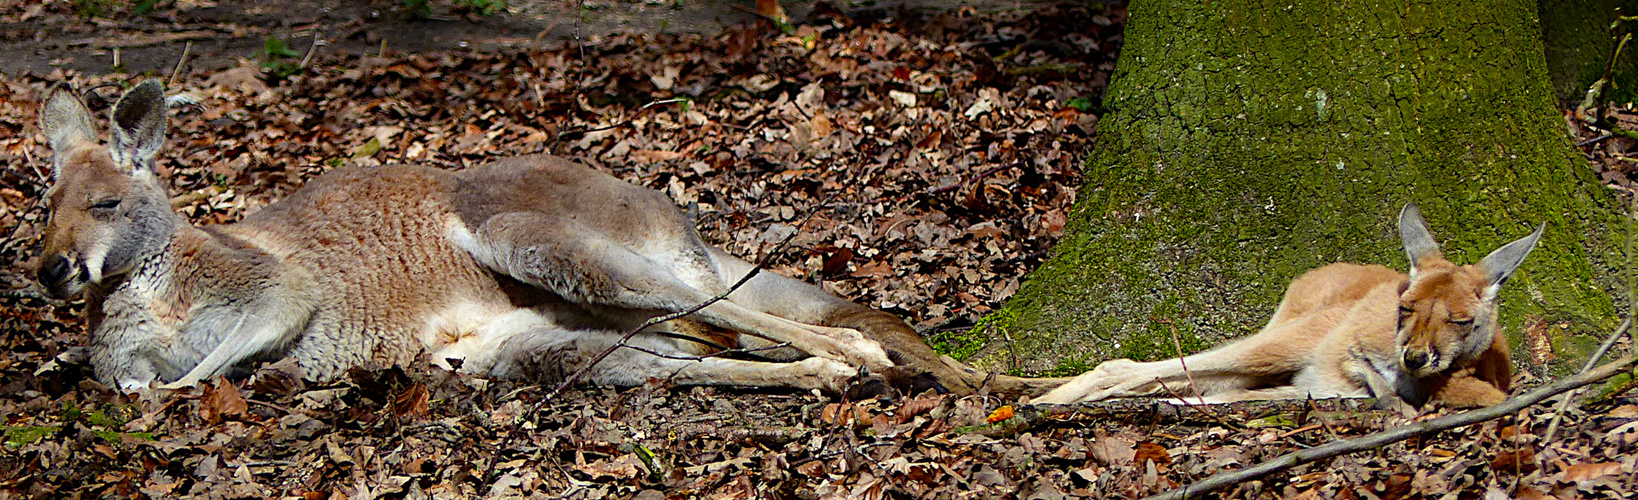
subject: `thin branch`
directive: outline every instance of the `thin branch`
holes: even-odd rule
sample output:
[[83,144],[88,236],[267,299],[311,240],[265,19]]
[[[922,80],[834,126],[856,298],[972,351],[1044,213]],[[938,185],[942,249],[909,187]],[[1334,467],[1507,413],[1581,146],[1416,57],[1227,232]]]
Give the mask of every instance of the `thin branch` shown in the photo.
[[1216,474],[1193,484],[1151,497],[1145,500],[1178,499],[1199,495],[1255,479],[1300,465],[1348,453],[1369,450],[1422,435],[1470,425],[1506,416],[1556,395],[1600,381],[1628,370],[1638,361],[1638,355],[1630,354],[1620,359],[1527,393],[1493,406],[1414,423],[1356,438],[1332,443],[1287,454],[1244,469]]
[[1160,385],[1162,389],[1170,394],[1184,405],[1190,408],[1208,416],[1220,424],[1227,428],[1238,428],[1242,427],[1230,423],[1223,419],[1213,411],[1207,411],[1203,397],[1200,397],[1201,402],[1199,405],[1189,402],[1186,397],[1168,387],[1163,380],[1157,377],[1154,380]]
[[598,364],[621,347],[630,347],[626,342],[647,328],[669,321],[682,318],[693,314],[724,299],[762,271],[765,263],[796,234],[792,232],[775,252],[770,253],[739,280],[723,292],[705,301],[688,308],[652,318],[625,333],[620,340],[600,353],[588,363],[577,370],[562,382],[542,399],[542,403],[553,399],[564,390],[578,382]]
[[632,117],[601,127],[576,129],[560,131],[555,139],[560,140],[565,136],[571,134],[579,134],[603,131],[621,127],[630,123],[649,109],[655,106],[690,101],[688,98],[670,98],[651,102],[640,107]]
[[752,354],[759,352],[779,349],[791,346],[790,342],[784,342],[777,344],[755,348],[745,348],[727,349],[699,356],[669,354],[629,344],[623,347],[667,359],[693,361],[703,361],[710,358],[721,357],[737,354]]
[[[1624,251],[1626,256],[1626,270],[1628,290],[1628,317],[1617,329],[1588,359],[1581,371],[1584,372],[1596,365],[1614,344],[1631,325],[1632,320],[1631,316],[1638,307],[1638,284],[1634,280],[1633,258],[1634,240],[1638,235],[1634,230],[1634,220],[1638,218],[1638,197],[1633,197],[1631,202],[1634,206],[1626,221],[1628,235]],[[1559,404],[1544,436],[1543,442],[1551,442],[1555,435],[1564,413],[1580,391],[1572,391]]]
[[[1633,320],[1629,317],[1608,337],[1590,357],[1580,373],[1584,373],[1593,368],[1614,344],[1629,328]],[[1564,414],[1572,402],[1579,394],[1580,390],[1572,390],[1564,398],[1555,409],[1555,414],[1543,436],[1543,442],[1552,442]]]
[[319,47],[322,46],[327,45],[327,42],[320,37],[320,30],[315,28],[313,34],[313,38],[306,53],[298,65],[298,68],[305,69]]
[[181,72],[188,57],[191,51],[192,40],[190,40],[185,43],[184,49],[178,61],[166,82],[166,87],[170,87],[174,85]]
[[1582,147],[1606,140],[1612,138],[1613,136],[1607,133],[1606,133],[1592,139],[1588,139],[1577,143],[1577,147]]
[[1321,413],[1311,393],[1306,400],[1308,408],[1312,413],[1314,419],[1318,421],[1332,438],[1336,438],[1338,434]]
[[620,340],[603,351],[564,380],[541,400],[528,415],[532,416],[536,410],[546,402],[553,399],[564,390],[578,382],[598,364],[621,347],[631,347],[626,343],[632,338],[646,329],[664,322],[688,316],[722,300],[736,291],[751,279],[762,271],[769,262],[782,251],[795,236],[800,233],[800,229],[834,197],[835,193],[814,207],[797,225],[797,231],[793,231],[772,250],[765,254],[763,258],[742,277],[723,292],[701,303],[686,309],[651,318],[625,333]]
[[1182,352],[1178,333],[1174,323],[1168,317],[1161,322],[1166,324],[1169,328],[1179,361],[1190,385],[1190,389],[1194,391],[1201,404],[1206,404],[1203,396],[1203,392],[1192,375],[1192,371],[1187,366],[1185,353]]
[[1585,94],[1584,99],[1576,109],[1574,114],[1579,118],[1590,121],[1587,112],[1599,104],[1603,91],[1611,82],[1614,66],[1626,44],[1632,39],[1632,34],[1628,33],[1622,37],[1616,45],[1612,54],[1600,79],[1591,84]]

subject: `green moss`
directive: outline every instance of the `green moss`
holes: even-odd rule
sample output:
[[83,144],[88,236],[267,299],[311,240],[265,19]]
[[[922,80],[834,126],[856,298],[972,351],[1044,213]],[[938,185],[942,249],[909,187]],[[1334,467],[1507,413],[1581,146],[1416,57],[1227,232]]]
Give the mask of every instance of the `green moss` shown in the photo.
[[1634,384],[1634,373],[1620,373],[1606,380],[1601,386],[1597,399],[1602,400],[1607,400],[1626,392],[1632,388]]
[[[1065,358],[1060,360],[1055,366],[1038,374],[1045,377],[1064,377],[1077,375],[1093,369],[1093,365],[1082,359]],[[1020,370],[1016,370],[1012,375],[1026,375]]]
[[93,430],[92,432],[97,436],[111,443],[121,443],[125,437],[129,437],[143,441],[154,441],[153,433],[149,432],[140,432],[128,433],[116,431],[102,430]]
[[60,428],[55,426],[6,426],[3,433],[4,439],[4,444],[8,447],[15,449],[34,442],[45,436],[55,433]]
[[945,331],[934,333],[929,341],[935,352],[957,359],[966,359],[974,354],[988,342],[988,336],[983,333],[988,328],[981,324],[973,329]]
[[1612,249],[1613,202],[1563,132],[1541,50],[1534,3],[1519,1],[1466,5],[1430,4],[1277,3],[1242,0],[1207,10],[1181,1],[1133,7],[1124,50],[1105,98],[1098,148],[1082,169],[1086,182],[1071,212],[1065,238],[1004,308],[961,338],[970,363],[992,369],[1011,365],[1011,354],[995,346],[1005,330],[1027,371],[1050,372],[1067,362],[1090,364],[1114,357],[1153,359],[1175,356],[1171,326],[1188,353],[1258,330],[1272,313],[1290,280],[1325,263],[1348,261],[1407,267],[1392,222],[1404,202],[1417,201],[1451,260],[1470,263],[1545,221],[1549,229],[1541,244],[1501,293],[1503,326],[1513,335],[1527,316],[1572,326],[1556,339],[1562,363],[1575,364],[1588,340],[1614,326],[1610,264],[1622,260]]

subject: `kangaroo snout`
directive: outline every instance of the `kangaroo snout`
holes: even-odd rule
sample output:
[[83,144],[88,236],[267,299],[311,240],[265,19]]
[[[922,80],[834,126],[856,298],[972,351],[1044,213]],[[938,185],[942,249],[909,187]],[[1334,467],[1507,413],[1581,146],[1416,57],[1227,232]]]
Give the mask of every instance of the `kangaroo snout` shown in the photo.
[[1419,369],[1428,364],[1429,357],[1426,352],[1418,351],[1405,351],[1403,358],[1404,366],[1409,370],[1414,371]]
[[38,271],[37,277],[39,281],[51,297],[58,299],[67,299],[78,293],[84,282],[79,278],[84,275],[81,264],[61,254],[53,254],[45,257]]
[[1406,371],[1419,376],[1426,376],[1439,371],[1443,368],[1439,366],[1439,356],[1436,351],[1429,349],[1405,348],[1402,358],[1402,362]]

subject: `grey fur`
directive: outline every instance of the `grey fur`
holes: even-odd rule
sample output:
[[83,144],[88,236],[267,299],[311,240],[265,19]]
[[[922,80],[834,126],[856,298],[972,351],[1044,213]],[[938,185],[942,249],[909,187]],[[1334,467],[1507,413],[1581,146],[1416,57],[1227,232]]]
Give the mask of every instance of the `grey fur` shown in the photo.
[[[333,379],[359,363],[407,363],[424,350],[437,362],[460,357],[462,370],[506,376],[548,376],[613,344],[621,333],[658,314],[684,309],[723,291],[753,266],[705,244],[667,197],[560,158],[533,156],[512,158],[454,173],[414,165],[340,169],[310,181],[304,188],[232,225],[191,227],[169,209],[169,197],[152,171],[152,159],[165,140],[164,88],[150,80],[127,92],[115,106],[112,146],[102,147],[89,140],[89,115],[71,94],[53,94],[41,117],[59,164],[45,259],[72,272],[50,272],[52,294],[66,296],[90,287],[93,365],[100,380],[133,391],[159,382],[182,387],[228,373],[258,359],[292,357],[312,379]],[[861,365],[880,372],[895,368],[882,344],[854,329],[885,327],[896,356],[927,360],[920,367],[949,374],[947,382],[993,380],[1006,392],[1056,383],[995,377],[942,361],[899,319],[848,302],[801,282],[764,271],[735,294],[683,321],[658,325],[657,330],[731,331],[733,346],[792,344],[784,353],[796,363],[767,363],[726,359],[672,360],[623,349],[592,372],[591,382],[637,385],[650,377],[674,377],[680,383],[840,389]],[[702,354],[702,345],[646,333],[633,341],[653,351]]]

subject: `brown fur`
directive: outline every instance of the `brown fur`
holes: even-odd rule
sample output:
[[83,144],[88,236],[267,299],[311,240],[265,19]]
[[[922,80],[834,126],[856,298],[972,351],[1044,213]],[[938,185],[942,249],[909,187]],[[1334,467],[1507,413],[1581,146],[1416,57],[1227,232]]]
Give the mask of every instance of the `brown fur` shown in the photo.
[[1188,401],[1223,402],[1253,399],[1375,396],[1390,406],[1419,405],[1430,400],[1454,406],[1486,406],[1505,400],[1512,370],[1506,342],[1496,319],[1495,292],[1538,241],[1541,230],[1496,250],[1477,265],[1457,266],[1442,258],[1415,206],[1409,204],[1401,214],[1400,229],[1413,270],[1411,276],[1382,266],[1339,263],[1309,271],[1292,282],[1269,323],[1257,334],[1186,358],[1144,363],[1122,360],[1109,360],[1041,398],[1042,402],[1067,402],[1157,394],[1166,388],[1183,393]]
[[[114,107],[113,142],[99,146],[87,109],[72,92],[57,88],[41,109],[41,125],[51,142],[56,179],[49,198],[52,213],[39,280],[59,298],[90,289],[93,367],[102,381],[134,391],[158,382],[180,387],[240,369],[257,358],[292,357],[315,379],[332,379],[354,365],[405,363],[429,350],[436,364],[459,358],[462,371],[558,380],[649,318],[704,302],[753,269],[750,264],[707,245],[666,196],[559,157],[514,157],[454,173],[415,165],[338,169],[317,178],[289,196],[231,225],[192,227],[174,213],[150,163],[165,138],[164,90],[153,80],[130,90]],[[688,335],[725,348],[785,347],[758,352],[789,363],[725,359],[681,360],[622,349],[591,371],[590,381],[630,386],[655,376],[689,384],[798,387],[839,391],[860,369],[920,383],[908,387],[971,391],[984,376],[936,356],[901,319],[835,297],[807,284],[763,271],[726,299],[632,338],[631,343],[650,352],[681,356],[711,353]],[[1050,384],[998,376],[993,385],[1000,391],[1037,391]]]

